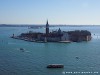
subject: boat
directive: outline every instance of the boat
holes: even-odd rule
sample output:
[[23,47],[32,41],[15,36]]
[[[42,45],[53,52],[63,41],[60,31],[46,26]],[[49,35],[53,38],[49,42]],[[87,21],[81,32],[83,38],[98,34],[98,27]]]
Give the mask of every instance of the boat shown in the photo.
[[39,29],[44,27],[42,26],[32,26],[28,27],[28,29]]
[[25,50],[22,48],[20,48],[20,50]]
[[50,64],[46,67],[49,68],[64,68],[64,65],[62,64]]
[[22,48],[20,48],[20,51],[24,52],[24,49]]
[[79,57],[76,57],[76,59],[79,59]]

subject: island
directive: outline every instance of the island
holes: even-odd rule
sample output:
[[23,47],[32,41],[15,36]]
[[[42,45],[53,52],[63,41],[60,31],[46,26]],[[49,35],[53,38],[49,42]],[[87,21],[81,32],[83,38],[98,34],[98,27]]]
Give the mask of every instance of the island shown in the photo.
[[49,32],[49,28],[48,19],[46,25],[45,29],[45,33],[38,32],[34,32],[30,31],[27,33],[22,33],[18,36],[15,36],[14,33],[12,37],[11,35],[11,38],[23,40],[33,42],[53,42],[66,43],[75,42],[90,41],[92,37],[91,36],[91,32],[86,30],[82,30],[68,31],[62,31],[59,27],[59,29],[55,31]]

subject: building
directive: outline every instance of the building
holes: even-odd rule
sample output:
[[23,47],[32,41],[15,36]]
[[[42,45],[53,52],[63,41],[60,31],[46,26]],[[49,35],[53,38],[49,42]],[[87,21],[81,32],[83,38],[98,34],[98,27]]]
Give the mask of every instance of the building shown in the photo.
[[62,32],[60,28],[59,27],[58,31],[54,31],[49,33],[49,24],[47,19],[46,28],[46,33],[41,35],[39,35],[39,37],[40,41],[53,42],[66,41],[70,40],[69,39],[68,33],[63,31]]
[[70,41],[74,42],[89,41],[91,40],[91,33],[90,32],[86,30],[82,30],[70,31],[62,31],[59,27],[59,29],[55,31],[49,32],[49,24],[47,19],[45,30],[45,33],[39,33],[41,32],[35,33],[37,32],[31,32],[31,31],[28,33],[23,33],[20,35],[16,37],[14,35],[11,37],[16,39],[17,38],[18,39],[30,41],[35,41],[50,42],[70,42]]
[[41,35],[40,38],[40,40],[48,42],[59,42],[63,41],[67,42],[72,41],[76,42],[83,41],[90,41],[91,39],[91,33],[90,32],[86,30],[83,30],[79,31],[81,30],[71,31],[67,31],[69,32],[63,31],[59,28],[58,31],[53,31],[49,33],[49,24],[47,19],[46,28],[46,33]]

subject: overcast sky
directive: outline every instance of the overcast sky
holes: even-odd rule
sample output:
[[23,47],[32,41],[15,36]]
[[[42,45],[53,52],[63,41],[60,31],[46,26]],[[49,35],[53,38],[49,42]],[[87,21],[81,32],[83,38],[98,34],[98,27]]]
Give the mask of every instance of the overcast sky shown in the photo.
[[91,25],[95,24],[96,26],[96,24],[100,25],[100,0],[0,0],[0,24],[45,24],[48,18],[50,24],[73,24],[78,25],[76,24],[81,25],[79,24]]

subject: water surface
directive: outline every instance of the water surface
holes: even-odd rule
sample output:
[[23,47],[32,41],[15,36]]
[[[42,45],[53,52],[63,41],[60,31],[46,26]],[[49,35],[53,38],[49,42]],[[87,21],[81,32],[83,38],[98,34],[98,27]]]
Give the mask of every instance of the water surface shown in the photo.
[[[74,42],[70,43],[43,43],[29,42],[21,40],[13,39],[9,37],[12,36],[13,32],[16,35],[18,35],[22,33],[23,32],[27,32],[31,30],[37,32],[45,32],[45,29],[29,29],[26,27],[0,27],[0,75],[65,75],[61,72],[98,72],[98,74],[93,74],[95,73],[89,74],[85,74],[88,75],[99,75],[100,71],[100,27],[94,26],[95,27],[91,26],[87,27],[61,27],[60,26],[61,30],[67,31],[74,30],[89,30],[92,34],[92,40],[88,42],[82,42],[78,43]],[[64,64],[64,69],[48,69],[45,67],[49,64]],[[56,30],[60,27],[52,27],[51,26],[50,31]],[[20,51],[20,48],[24,48],[25,50],[24,52]],[[76,57],[79,57],[79,59],[76,59]],[[82,75],[80,74],[75,74],[78,75]],[[72,75],[74,74],[70,74],[68,75]]]

